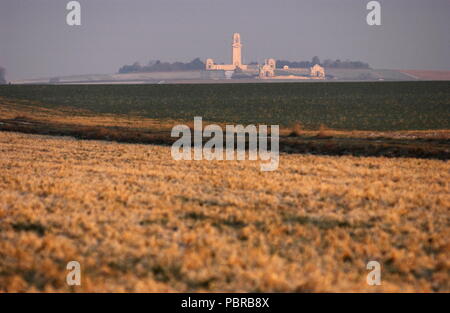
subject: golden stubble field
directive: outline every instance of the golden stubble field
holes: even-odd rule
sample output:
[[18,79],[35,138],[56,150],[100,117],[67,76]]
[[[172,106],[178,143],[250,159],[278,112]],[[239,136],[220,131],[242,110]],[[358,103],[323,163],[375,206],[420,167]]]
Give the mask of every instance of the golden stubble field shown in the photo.
[[[281,155],[279,171],[260,173],[259,162],[241,161],[172,161],[169,147],[77,140],[67,137],[51,137],[0,132],[0,291],[78,291],[82,292],[125,291],[171,292],[180,291],[245,291],[283,292],[388,291],[449,292],[450,251],[450,195],[449,188],[450,168],[448,161],[384,158],[334,157],[303,155]],[[82,285],[77,287],[66,286],[66,264],[72,260],[80,262],[82,269]],[[375,259],[382,264],[382,286],[366,285],[366,263]]]

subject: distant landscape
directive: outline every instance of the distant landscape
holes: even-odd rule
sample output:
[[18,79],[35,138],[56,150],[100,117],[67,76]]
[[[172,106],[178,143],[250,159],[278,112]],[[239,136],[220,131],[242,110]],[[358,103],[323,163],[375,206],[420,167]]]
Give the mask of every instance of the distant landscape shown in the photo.
[[[45,78],[24,79],[12,81],[13,84],[189,84],[234,83],[270,83],[274,81],[268,80],[263,81],[254,79],[226,79],[209,75],[203,70],[184,70],[182,71],[150,72],[135,72],[129,73],[76,75]],[[415,81],[438,80],[450,80],[450,71],[418,71],[383,69],[368,69],[326,68],[327,76],[332,77],[327,81]],[[295,69],[289,71],[295,73]],[[282,82],[282,80],[278,80],[277,83]]]
[[[118,72],[122,74],[131,73],[165,72],[177,71],[201,70],[205,69],[205,63],[199,58],[197,58],[188,63],[178,62],[171,63],[167,62],[161,62],[160,60],[154,61],[150,61],[147,65],[143,66],[138,62],[136,62],[131,65],[125,65],[120,68]],[[311,61],[296,61],[276,60],[277,68],[281,69],[285,66],[292,68],[308,68],[318,64],[327,68],[356,69],[370,69],[370,64],[359,61],[353,61],[347,60],[343,61],[339,60],[332,60],[328,59],[323,62],[320,61],[319,57],[314,56]],[[254,61],[249,63],[251,65],[259,65]]]
[[[12,81],[13,84],[186,84],[233,83],[266,83],[275,82],[271,80],[257,80],[257,62],[248,63],[253,69],[248,71],[247,75],[236,74],[230,79],[225,79],[224,73],[205,71],[205,64],[199,57],[189,62],[173,62],[151,61],[146,65],[142,65],[138,62],[120,67],[115,74],[92,74],[26,79]],[[295,61],[277,60],[276,74],[280,76],[292,74],[296,75],[308,72],[310,67],[317,63],[325,67],[328,81],[405,81],[450,80],[450,71],[420,70],[372,69],[368,63],[358,61],[324,60],[322,63],[318,57],[313,57],[311,61]],[[0,84],[7,84],[6,70],[0,66]],[[283,78],[276,81],[283,82]],[[288,70],[283,69],[286,65]]]

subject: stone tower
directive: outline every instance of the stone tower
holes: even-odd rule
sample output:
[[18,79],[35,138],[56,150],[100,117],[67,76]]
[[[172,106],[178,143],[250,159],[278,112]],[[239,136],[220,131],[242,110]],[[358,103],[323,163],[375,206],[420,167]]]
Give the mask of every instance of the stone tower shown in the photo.
[[206,70],[217,70],[230,71],[234,71],[238,68],[242,70],[248,70],[248,66],[242,63],[242,47],[240,35],[239,33],[233,33],[232,50],[232,64],[215,64],[213,59],[206,59]]
[[233,35],[232,54],[232,65],[233,65],[240,68],[242,67],[242,56],[241,52],[242,46],[241,42],[240,35],[239,33],[234,33]]

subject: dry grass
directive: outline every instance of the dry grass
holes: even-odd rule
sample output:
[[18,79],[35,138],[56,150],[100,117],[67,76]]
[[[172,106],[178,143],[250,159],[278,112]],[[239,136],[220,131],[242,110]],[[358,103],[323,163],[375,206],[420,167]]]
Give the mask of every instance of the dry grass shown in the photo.
[[323,124],[321,124],[319,128],[319,130],[317,136],[319,138],[325,139],[328,138],[332,138],[332,132],[331,134],[330,129]]
[[0,97],[0,118],[5,119],[11,119],[18,118],[22,119],[80,126],[126,127],[136,129],[151,129],[157,131],[170,130],[176,121],[170,120],[143,118],[138,115],[100,114],[96,114],[88,110],[84,110],[77,108],[73,108],[69,106],[59,106],[56,108],[49,108],[42,105],[38,102],[11,100]]
[[[0,291],[307,291],[443,291],[449,292],[449,243],[450,169],[447,161],[432,160],[282,155],[279,170],[271,173],[259,172],[259,162],[195,161],[172,161],[168,147],[77,140],[67,137],[51,137],[0,132]],[[82,264],[82,287],[70,287],[65,284],[65,265],[73,259]],[[369,260],[378,260],[382,265],[382,286],[372,288],[366,284],[366,265]]]
[[[303,134],[303,128],[300,122],[295,122],[297,123],[294,123],[288,135],[288,136],[292,137],[296,137],[304,135]],[[284,129],[281,130],[283,133],[286,132]]]

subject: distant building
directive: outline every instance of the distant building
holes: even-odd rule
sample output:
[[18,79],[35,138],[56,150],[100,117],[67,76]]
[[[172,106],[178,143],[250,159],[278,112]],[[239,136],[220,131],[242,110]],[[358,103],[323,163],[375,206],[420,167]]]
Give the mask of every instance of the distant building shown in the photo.
[[310,68],[310,76],[312,77],[325,78],[325,69],[321,66],[319,64],[315,64],[314,66]]
[[276,62],[275,59],[271,58],[265,60],[265,64],[259,68],[259,77],[262,78],[266,78],[275,77]]
[[[242,59],[242,47],[241,38],[239,33],[233,33],[232,50],[232,57],[231,64],[215,64],[214,60],[209,57],[206,61],[206,68],[205,77],[210,77],[209,74],[221,72],[224,78],[231,79],[235,75],[232,73],[239,73],[239,76],[258,77],[261,79],[304,80],[316,80],[325,79],[325,70],[321,65],[317,64],[310,68],[299,69],[295,68],[291,69],[286,65],[276,73],[276,60],[272,58],[266,59],[264,65],[260,66],[256,64],[248,65],[243,64]],[[305,73],[299,73],[302,69]]]

